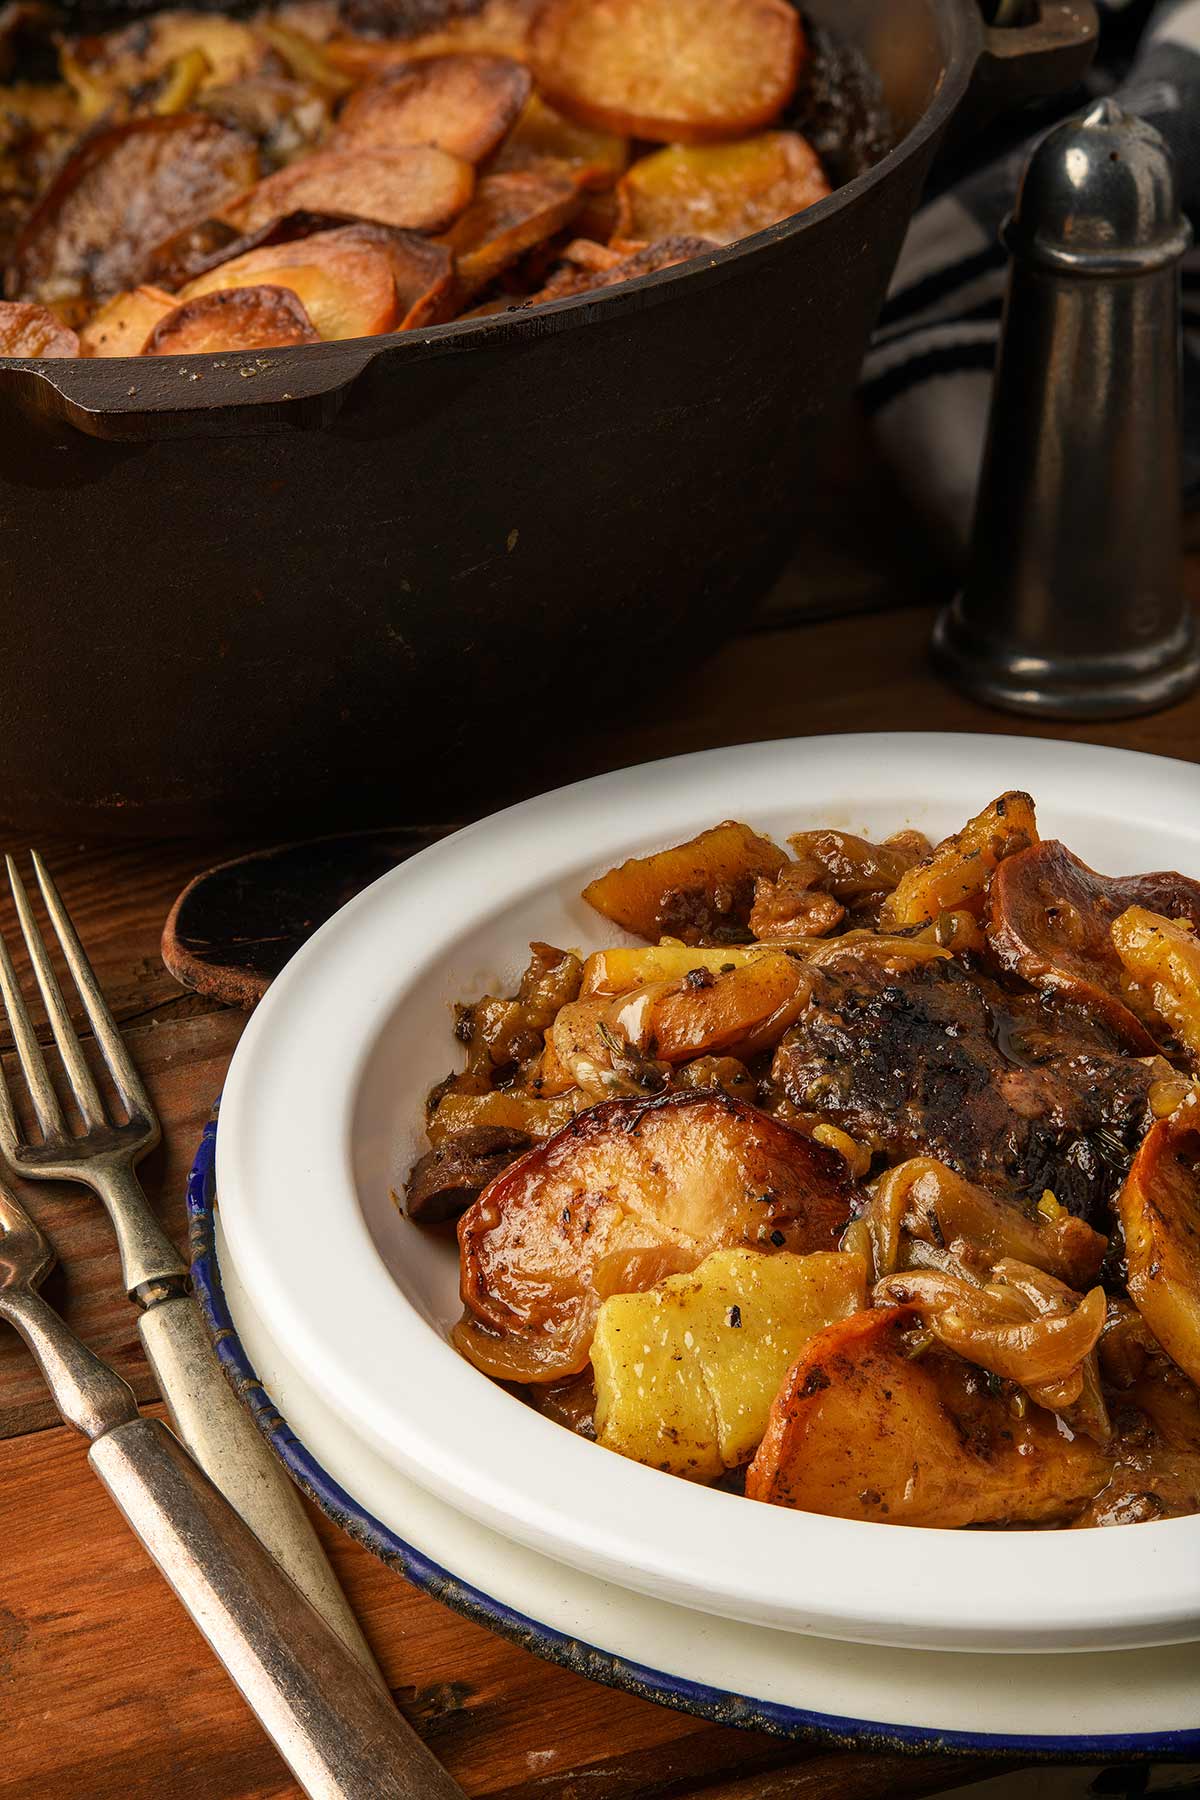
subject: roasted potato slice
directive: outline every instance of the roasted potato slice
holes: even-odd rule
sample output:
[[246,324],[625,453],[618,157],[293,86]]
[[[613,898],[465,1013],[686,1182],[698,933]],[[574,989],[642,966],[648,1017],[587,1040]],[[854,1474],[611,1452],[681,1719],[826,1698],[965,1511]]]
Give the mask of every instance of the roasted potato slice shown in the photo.
[[490,166],[493,173],[542,167],[547,161],[566,164],[579,186],[601,190],[612,186],[628,164],[630,149],[627,137],[578,125],[563,116],[536,93],[531,93],[512,131],[497,152]]
[[531,80],[527,67],[509,58],[476,54],[462,54],[424,59],[385,71],[352,94],[340,114],[335,140],[340,147],[355,149],[365,146],[386,149],[429,144],[470,163],[478,163],[491,154],[507,134],[530,96]]
[[285,286],[259,285],[213,291],[176,305],[151,330],[142,351],[147,355],[194,354],[227,351],[243,351],[319,342],[319,336],[297,294]]
[[772,1406],[764,1439],[749,1471],[745,1493],[753,1499],[839,1517],[928,1527],[1065,1522],[1076,1516],[1109,1479],[1114,1459],[1089,1438],[1060,1435],[1054,1416],[1032,1405],[1018,1418],[1006,1398],[991,1396],[985,1380],[956,1357],[934,1350],[914,1360],[904,1334],[914,1315],[906,1308],[883,1308],[857,1314],[813,1337],[790,1370]]
[[352,229],[316,235],[298,242],[260,248],[222,264],[186,286],[178,298],[188,300],[220,290],[264,284],[288,288],[298,297],[321,338],[329,340],[375,335],[394,329],[397,313],[396,286],[389,258],[378,244],[358,238]]
[[370,147],[320,150],[277,171],[224,208],[222,216],[242,232],[251,232],[285,214],[298,210],[355,218],[404,229],[425,232],[440,231],[466,207],[475,186],[472,165],[433,146],[412,146],[391,150]]
[[1200,1106],[1193,1100],[1153,1127],[1145,1137],[1115,1203],[1124,1235],[1128,1293],[1163,1350],[1193,1381],[1200,1382]]
[[776,877],[788,860],[780,848],[737,821],[726,821],[684,843],[646,857],[634,858],[587,884],[582,897],[605,916],[632,933],[652,940],[667,934],[695,943],[701,938],[744,937],[757,877]]
[[1196,1065],[1200,1063],[1200,942],[1192,921],[1172,919],[1141,906],[1131,906],[1114,920],[1109,931],[1127,976],[1147,992],[1155,1012],[1168,1027]]
[[154,326],[179,304],[176,296],[154,286],[143,285],[130,292],[118,294],[94,315],[79,333],[82,355],[103,357],[134,356],[140,354]]
[[1001,861],[1039,842],[1034,805],[1029,794],[1011,791],[999,797],[966,824],[961,831],[942,841],[931,855],[903,875],[881,909],[881,930],[895,930],[930,923],[945,911],[960,908],[981,909],[988,883]]
[[606,262],[595,262],[589,267],[569,262],[552,276],[543,288],[531,295],[523,304],[532,306],[611,287],[702,256],[717,247],[704,239],[680,236],[662,240],[631,254],[618,254]]
[[836,1252],[764,1255],[755,1251],[729,1250],[710,1254],[692,1273],[672,1277],[642,1293],[613,1295],[599,1309],[592,1349],[596,1396],[594,1427],[600,1444],[648,1465],[697,1480],[712,1479],[749,1461],[762,1437],[772,1401],[787,1370],[805,1343],[820,1329],[859,1310],[865,1304],[865,1266],[861,1258]]
[[1048,1202],[1032,1216],[1017,1203],[977,1186],[935,1158],[920,1156],[906,1160],[885,1173],[875,1185],[867,1217],[873,1246],[876,1274],[881,1277],[919,1261],[912,1253],[913,1241],[931,1246],[972,1267],[989,1267],[1002,1256],[1032,1265],[1078,1288],[1097,1279],[1109,1240],[1056,1203]]
[[785,951],[772,950],[722,974],[696,967],[675,981],[649,985],[610,1005],[609,1017],[613,1030],[637,1049],[669,1064],[685,1063],[700,1055],[733,1054],[745,1059],[773,1046],[806,1005],[812,990],[812,978],[802,962]]
[[1135,906],[1200,927],[1200,883],[1173,871],[1122,877],[1098,875],[1057,841],[1045,841],[1002,862],[991,884],[988,939],[1001,966],[1034,985],[1083,1005],[1117,1033],[1137,1052],[1148,1053],[1158,1048],[1150,1026],[1161,1026],[1146,988],[1126,973],[1110,928],[1120,914]]
[[353,0],[348,24],[380,34],[374,37],[332,37],[323,45],[328,60],[358,80],[386,67],[419,58],[471,52],[506,56],[527,61],[531,26],[543,0],[483,0],[482,7],[447,18],[427,29],[404,30],[393,0]]
[[687,232],[721,245],[729,244],[798,213],[830,193],[830,186],[815,152],[802,136],[790,131],[768,131],[738,141],[713,145],[673,145],[637,160],[618,183],[617,234],[623,238],[650,240]]
[[453,260],[446,248],[414,232],[363,223],[344,227],[336,234],[339,242],[378,246],[389,259],[395,284],[398,316],[395,330],[415,329],[442,322],[454,316],[456,301]]
[[459,1222],[461,1282],[466,1311],[454,1337],[458,1347],[477,1367],[502,1378],[544,1382],[580,1371],[588,1359],[598,1306],[611,1294],[641,1290],[674,1273],[690,1271],[716,1248],[786,1249],[800,1254],[835,1247],[837,1234],[860,1195],[840,1158],[728,1096],[695,1091],[669,1094],[655,1100],[611,1100],[598,1103],[492,1183]]
[[547,240],[568,223],[581,204],[581,191],[572,177],[551,164],[540,169],[483,175],[472,202],[440,240],[454,256],[461,294],[468,299],[487,285],[526,252]]
[[214,211],[257,176],[257,153],[245,135],[201,113],[182,113],[167,117],[145,117],[93,133],[73,154],[40,201],[23,230],[6,278],[11,297],[35,299],[85,313],[92,304],[137,286],[156,247],[170,234]]
[[0,301],[0,357],[50,357],[54,358],[77,357],[81,352],[80,341],[75,332],[64,325],[44,307],[29,303]]
[[583,0],[549,0],[537,17],[530,42],[538,86],[558,109],[584,123],[636,137],[674,144],[740,136],[775,119],[793,95],[804,46],[799,14],[783,0]]

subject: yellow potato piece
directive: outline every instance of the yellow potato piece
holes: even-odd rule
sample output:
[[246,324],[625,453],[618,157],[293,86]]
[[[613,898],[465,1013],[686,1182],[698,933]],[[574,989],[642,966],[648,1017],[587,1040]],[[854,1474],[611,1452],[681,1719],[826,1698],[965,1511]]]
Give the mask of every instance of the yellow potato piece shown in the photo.
[[935,920],[943,910],[980,906],[990,878],[1001,860],[1039,841],[1033,800],[1027,793],[1012,791],[999,797],[972,819],[958,832],[937,845],[932,856],[905,873],[881,909],[880,929],[886,932]]
[[[653,940],[665,934],[688,938],[723,935],[722,925],[743,925],[753,903],[755,879],[760,876],[776,877],[788,860],[785,852],[741,822],[727,820],[690,840],[646,857],[633,858],[587,884],[582,898],[607,917],[630,932]],[[672,930],[677,915],[680,929]]]
[[1189,922],[1170,919],[1135,904],[1119,916],[1111,926],[1111,936],[1123,966],[1132,979],[1148,991],[1154,1008],[1194,1059],[1200,1060],[1200,940]]
[[650,983],[680,981],[693,970],[700,969],[715,975],[739,968],[771,952],[772,945],[761,943],[749,946],[696,947],[679,944],[665,944],[649,948],[617,947],[592,953],[584,963],[581,997],[598,994],[619,995]]
[[562,1095],[538,1099],[497,1091],[480,1094],[450,1093],[442,1099],[427,1127],[428,1140],[435,1147],[466,1130],[491,1126],[523,1131],[536,1140],[549,1138],[574,1118],[577,1101],[582,1098],[575,1089]]
[[1192,1100],[1155,1125],[1142,1142],[1115,1204],[1124,1236],[1128,1290],[1140,1314],[1164,1351],[1191,1380],[1200,1384],[1200,1173],[1200,1105]]
[[731,1250],[713,1252],[692,1273],[671,1277],[646,1292],[611,1296],[600,1309],[592,1351],[597,1399],[595,1417],[598,1442],[633,1459],[696,1480],[712,1479],[748,1461],[763,1435],[772,1401],[787,1370],[808,1340],[827,1325],[855,1313],[864,1303],[866,1266],[862,1258],[837,1252],[763,1255],[753,1251]]
[[637,160],[618,185],[619,205],[617,235],[624,239],[653,240],[679,233],[693,234],[718,244],[728,244],[799,213],[832,191],[816,154],[804,138],[794,132],[770,131],[737,142],[707,146],[672,146]]

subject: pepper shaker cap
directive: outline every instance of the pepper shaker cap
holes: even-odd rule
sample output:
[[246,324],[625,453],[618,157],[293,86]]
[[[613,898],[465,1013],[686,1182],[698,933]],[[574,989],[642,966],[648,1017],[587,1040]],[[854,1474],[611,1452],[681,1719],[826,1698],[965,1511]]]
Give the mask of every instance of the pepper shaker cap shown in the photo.
[[1176,261],[1191,244],[1191,229],[1181,209],[1175,172],[1166,146],[1159,132],[1106,97],[1051,130],[1033,152],[1022,180],[1014,211],[1003,230],[1009,250],[1035,265],[1101,275],[1151,268]]

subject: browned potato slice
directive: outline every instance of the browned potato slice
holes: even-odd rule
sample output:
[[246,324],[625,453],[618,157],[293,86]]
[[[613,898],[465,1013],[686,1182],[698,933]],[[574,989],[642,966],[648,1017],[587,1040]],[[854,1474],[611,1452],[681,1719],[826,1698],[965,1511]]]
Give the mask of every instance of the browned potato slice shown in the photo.
[[673,237],[648,246],[633,254],[616,254],[606,264],[596,260],[591,267],[577,263],[570,264],[549,279],[546,285],[524,303],[534,305],[611,287],[695,258],[713,250],[717,247],[704,239],[685,237]]
[[491,153],[509,131],[530,94],[531,80],[527,67],[509,58],[472,54],[428,58],[387,70],[351,95],[340,115],[336,137],[339,147],[399,148],[416,145],[433,145],[458,158],[477,164]]
[[28,303],[0,302],[0,357],[77,357],[80,353],[80,342],[75,332],[66,327],[43,306]]
[[530,169],[551,161],[567,164],[576,180],[585,188],[609,188],[629,163],[629,143],[625,137],[572,123],[535,93],[529,97],[517,123],[491,163],[491,172]]
[[376,335],[395,328],[397,309],[396,286],[388,254],[376,244],[337,230],[292,243],[260,248],[224,263],[186,286],[178,297],[183,301],[221,290],[264,284],[288,288],[299,298],[320,337],[327,340]]
[[771,948],[766,945],[695,947],[674,942],[648,947],[620,947],[594,952],[584,962],[580,996],[625,994],[651,983],[678,982],[694,970],[702,970],[713,976],[727,973],[769,953]]
[[1144,1139],[1118,1197],[1117,1207],[1125,1242],[1128,1293],[1165,1353],[1194,1381],[1200,1382],[1200,1107],[1193,1100],[1154,1126]]
[[639,1049],[669,1064],[683,1063],[703,1054],[735,1054],[745,1060],[774,1045],[807,1004],[812,990],[812,979],[802,962],[782,951],[769,951],[721,974],[702,967],[688,971],[678,980],[648,986],[609,1007],[613,1029]]
[[1157,872],[1125,877],[1108,877],[1091,870],[1060,843],[1048,840],[1002,862],[991,884],[988,938],[1001,966],[1036,986],[1081,1003],[1120,1034],[1133,1050],[1149,1053],[1158,1048],[1149,1026],[1161,1027],[1147,990],[1125,972],[1110,928],[1119,915],[1134,905],[1200,927],[1200,883],[1175,872]]
[[914,1361],[903,1335],[913,1316],[906,1308],[884,1308],[858,1314],[817,1334],[801,1352],[773,1403],[764,1439],[749,1471],[745,1493],[753,1499],[838,1517],[930,1527],[1061,1522],[1074,1518],[1109,1479],[1114,1460],[1089,1438],[1061,1436],[1053,1416],[1031,1405],[1019,1419],[1004,1397],[992,1398],[985,1382],[961,1360],[934,1350]]
[[164,355],[249,350],[319,342],[319,337],[297,295],[287,287],[260,285],[213,291],[179,304],[154,326],[144,346],[144,355]]
[[295,209],[358,218],[400,228],[429,232],[440,230],[468,204],[475,184],[472,165],[431,146],[414,146],[401,149],[330,149],[317,152],[275,172],[225,208],[223,215],[240,230],[248,233]]
[[1039,842],[1032,798],[1023,792],[1009,792],[999,797],[965,825],[962,830],[941,842],[930,856],[905,873],[881,908],[880,929],[892,931],[934,921],[942,912],[965,907],[977,911],[982,907],[987,886],[1000,862]]
[[377,246],[389,258],[396,289],[398,318],[394,329],[407,330],[442,322],[454,316],[456,299],[453,259],[445,247],[413,232],[363,223],[343,227],[329,236],[343,243]]
[[441,240],[454,256],[461,291],[465,299],[478,292],[527,251],[551,237],[569,221],[581,203],[580,189],[572,178],[550,165],[541,170],[484,175],[480,180],[474,199]]
[[651,940],[667,934],[695,942],[700,937],[715,937],[729,931],[744,935],[757,877],[776,877],[788,860],[784,852],[744,824],[728,820],[686,842],[647,857],[631,859],[590,883],[583,891],[583,898],[609,919],[631,932]]
[[87,137],[47,190],[23,230],[7,277],[13,296],[87,308],[92,303],[138,285],[154,249],[171,233],[206,216],[254,179],[258,171],[255,147],[244,135],[203,114],[182,113],[162,118],[139,118]]
[[724,1248],[831,1250],[857,1193],[841,1159],[737,1100],[696,1090],[649,1100],[600,1101],[494,1181],[460,1220],[461,1287],[466,1310],[454,1339],[468,1359],[495,1377],[542,1382],[580,1371],[587,1363],[596,1313],[610,1294],[639,1291],[674,1273],[690,1271],[714,1250]]
[[554,105],[582,122],[637,137],[679,144],[739,136],[778,117],[794,90],[803,50],[803,35],[798,13],[782,0],[573,0],[550,0],[538,16],[532,35],[532,58],[538,85]]
[[737,142],[697,146],[674,145],[636,161],[620,181],[617,229],[620,237],[649,240],[687,231],[717,244],[727,244],[794,215],[830,193],[830,186],[815,152],[804,138],[793,132],[771,130]]
[[1193,1064],[1200,1063],[1200,940],[1191,921],[1171,919],[1140,906],[1132,906],[1116,918],[1111,927],[1113,943],[1128,975],[1149,993],[1155,1011],[1192,1057]]
[[151,331],[161,319],[178,305],[178,297],[154,286],[140,286],[135,290],[117,295],[96,313],[81,330],[79,338],[82,355],[103,357],[134,356],[140,354]]
[[418,58],[468,52],[486,53],[527,60],[530,29],[543,0],[487,0],[475,11],[448,18],[436,27],[406,35],[398,31],[395,8],[384,0],[386,11],[379,21],[381,37],[332,37],[323,47],[329,61],[358,80],[369,76],[381,69]]

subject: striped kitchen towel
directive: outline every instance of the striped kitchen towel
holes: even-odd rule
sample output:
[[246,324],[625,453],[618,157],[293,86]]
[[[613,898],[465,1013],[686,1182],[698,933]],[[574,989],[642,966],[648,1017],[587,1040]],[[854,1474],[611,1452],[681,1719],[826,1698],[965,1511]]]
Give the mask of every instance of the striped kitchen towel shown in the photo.
[[[921,207],[909,233],[863,371],[863,393],[880,442],[906,491],[928,519],[952,560],[958,560],[967,540],[985,433],[1008,259],[999,238],[1034,136],[980,166],[968,168]],[[1200,0],[1134,0],[1134,5],[1100,0],[1105,19],[1097,61],[1088,79],[1088,94],[1113,93],[1122,106],[1153,124],[1167,139],[1178,165],[1183,202],[1200,238]],[[1200,249],[1193,249],[1184,264],[1185,495],[1200,503]],[[1039,114],[1039,132],[1086,98],[1077,92],[1053,119]]]

